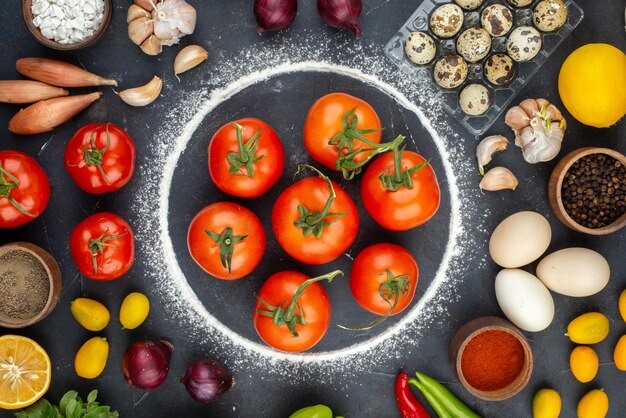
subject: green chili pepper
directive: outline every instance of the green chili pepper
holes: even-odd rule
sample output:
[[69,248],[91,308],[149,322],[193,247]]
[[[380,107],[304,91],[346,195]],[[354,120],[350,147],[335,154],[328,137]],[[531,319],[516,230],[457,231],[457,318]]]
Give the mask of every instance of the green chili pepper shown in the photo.
[[439,382],[428,376],[418,372],[416,372],[417,378],[427,391],[431,393],[437,400],[453,418],[482,418],[474,412],[466,405],[461,401]]
[[422,383],[415,379],[410,379],[409,383],[417,387],[426,399],[439,418],[453,418],[453,416],[448,412],[440,401],[431,393],[430,393]]
[[[324,405],[316,405],[301,409],[293,413],[289,418],[333,418],[333,414],[332,410],[328,407]],[[343,418],[341,417],[335,417],[338,418]]]

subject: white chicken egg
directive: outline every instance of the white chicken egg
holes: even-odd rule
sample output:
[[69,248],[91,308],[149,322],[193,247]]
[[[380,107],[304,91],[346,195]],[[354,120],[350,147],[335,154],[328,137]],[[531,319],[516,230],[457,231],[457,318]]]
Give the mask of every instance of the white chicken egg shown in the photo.
[[542,45],[542,41],[541,34],[534,27],[528,26],[521,26],[516,28],[511,32],[507,41],[507,52],[511,58],[518,62],[528,61],[532,59],[540,52]]
[[607,285],[611,274],[608,262],[602,255],[590,249],[573,247],[560,250],[550,254],[541,260],[537,267],[537,276],[550,290],[567,296],[578,297],[590,296],[599,292]]
[[484,0],[454,0],[459,6],[466,10],[474,10],[481,6]]
[[405,45],[405,51],[408,58],[417,65],[424,65],[430,63],[436,55],[436,46],[431,36],[423,32],[411,32],[407,37]]
[[546,218],[538,213],[530,211],[523,211],[514,214],[503,220],[496,228],[492,234],[490,239],[489,246],[490,255],[495,262],[501,266],[507,268],[517,268],[528,264],[538,259],[547,249],[550,244],[552,234],[550,225]]
[[451,38],[459,32],[463,26],[464,18],[463,10],[457,4],[445,4],[435,9],[431,15],[430,20],[430,26],[433,33],[440,38]]
[[525,271],[517,269],[504,269],[496,275],[495,286],[496,297],[500,307],[508,319],[518,327],[526,331],[535,332],[541,331],[548,327],[554,318],[555,308],[553,297],[543,283],[535,276]]
[[482,115],[489,109],[491,102],[489,91],[486,87],[481,84],[469,84],[465,87],[464,87],[459,96],[459,104],[462,111],[468,115],[475,116]]

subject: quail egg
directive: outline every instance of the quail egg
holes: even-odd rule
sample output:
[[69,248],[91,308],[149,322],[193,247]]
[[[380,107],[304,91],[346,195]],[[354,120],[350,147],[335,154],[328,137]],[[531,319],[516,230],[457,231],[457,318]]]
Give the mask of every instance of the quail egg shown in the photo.
[[461,92],[459,98],[459,104],[461,108],[467,115],[476,116],[484,114],[490,108],[490,103],[489,90],[481,84],[468,84]]
[[482,26],[490,35],[495,37],[502,36],[509,32],[511,30],[513,23],[513,16],[510,10],[506,7],[500,4],[494,4],[486,7],[483,11],[481,17],[481,22]]
[[443,38],[450,38],[457,34],[462,27],[464,18],[463,10],[457,4],[445,4],[440,6],[434,10],[430,18],[430,26],[433,33],[437,36]]
[[423,32],[411,32],[407,37],[405,45],[405,51],[407,56],[413,63],[421,65],[427,64],[432,61],[436,53],[436,46],[431,36]]
[[507,0],[510,5],[514,7],[519,7],[517,8],[525,7],[529,6],[533,1],[534,0]]
[[489,53],[491,45],[491,38],[486,30],[481,28],[470,28],[466,30],[458,37],[456,45],[457,51],[466,61],[473,63],[477,62],[484,58]]
[[528,61],[532,59],[540,52],[542,45],[542,39],[540,33],[534,28],[530,26],[521,26],[514,29],[509,36],[507,43],[507,50],[510,57],[517,62]]
[[466,61],[458,55],[451,54],[443,57],[436,62],[434,69],[434,78],[436,83],[441,87],[450,89],[458,87],[464,82],[468,75],[468,67]]
[[466,10],[474,10],[481,6],[484,0],[454,0],[459,6]]
[[508,55],[502,54],[496,54],[489,57],[484,64],[484,73],[488,81],[493,84],[499,86],[507,84],[512,81],[515,75],[515,67],[513,61]]
[[532,20],[536,28],[544,32],[551,32],[557,30],[565,24],[568,16],[568,11],[567,7],[562,0],[541,0],[535,7]]

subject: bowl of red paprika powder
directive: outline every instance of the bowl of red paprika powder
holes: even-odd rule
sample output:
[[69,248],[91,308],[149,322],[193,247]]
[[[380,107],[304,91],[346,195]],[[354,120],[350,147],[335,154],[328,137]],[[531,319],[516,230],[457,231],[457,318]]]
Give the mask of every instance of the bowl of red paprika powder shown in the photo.
[[508,321],[499,317],[480,317],[466,324],[457,332],[452,341],[450,351],[450,358],[452,369],[464,387],[475,396],[485,400],[494,401],[507,399],[519,393],[527,384],[532,373],[533,361],[531,348],[521,331]]

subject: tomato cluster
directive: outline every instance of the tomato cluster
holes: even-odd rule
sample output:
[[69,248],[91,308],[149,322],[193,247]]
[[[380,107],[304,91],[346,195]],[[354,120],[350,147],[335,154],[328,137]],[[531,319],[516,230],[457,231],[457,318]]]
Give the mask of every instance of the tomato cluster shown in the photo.
[[[332,93],[321,98],[309,109],[303,132],[304,145],[313,159],[328,168],[342,173],[346,180],[353,179],[365,168],[361,184],[361,198],[366,211],[382,226],[391,230],[406,230],[421,225],[432,217],[439,207],[440,192],[435,173],[428,161],[415,152],[405,151],[402,135],[388,143],[381,143],[382,124],[372,106],[362,100],[344,93]],[[314,167],[301,164],[298,174],[305,170],[313,174],[298,181],[283,191],[273,204],[271,225],[278,244],[293,258],[306,264],[323,264],[335,260],[353,244],[359,228],[359,216],[355,202],[340,186]],[[330,281],[344,273],[337,270],[314,279],[295,271],[282,271],[269,276],[258,292],[253,321],[260,338],[272,347],[285,351],[297,352],[311,348],[323,338],[330,324],[331,306],[327,293],[319,282],[325,280]],[[247,198],[260,196],[269,190],[283,174],[285,160],[283,146],[275,131],[264,122],[252,117],[225,124],[214,134],[208,146],[208,162],[209,174],[218,188],[227,194]],[[192,257],[203,270],[218,279],[235,280],[250,274],[260,262],[265,250],[266,232],[254,213],[240,205],[228,202],[218,202],[205,207],[193,219],[188,230],[188,248]],[[405,309],[415,294],[419,272],[417,263],[409,251],[395,244],[380,243],[366,248],[355,258],[350,275],[350,286],[356,302],[380,318],[363,327],[347,329],[368,329]]]

